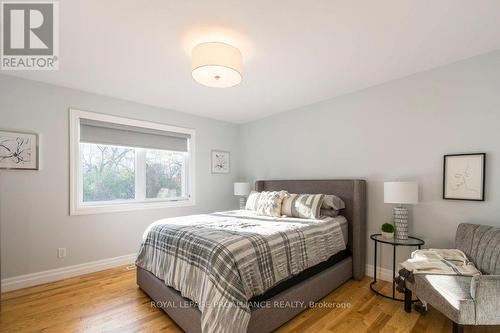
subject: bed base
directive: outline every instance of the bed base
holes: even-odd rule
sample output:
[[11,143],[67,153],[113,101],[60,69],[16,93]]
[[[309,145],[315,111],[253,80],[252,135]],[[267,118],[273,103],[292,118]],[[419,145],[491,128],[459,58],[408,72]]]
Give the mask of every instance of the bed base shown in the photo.
[[[352,257],[348,257],[334,265],[287,289],[267,300],[271,305],[283,302],[304,302],[304,307],[268,307],[252,308],[250,321],[246,333],[260,333],[271,332],[279,327],[306,309],[310,302],[317,302],[347,281],[353,277],[352,266]],[[189,333],[201,333],[201,313],[189,300],[181,296],[180,292],[165,285],[163,281],[144,269],[137,267],[137,285],[155,302],[155,306],[161,308],[185,331]]]

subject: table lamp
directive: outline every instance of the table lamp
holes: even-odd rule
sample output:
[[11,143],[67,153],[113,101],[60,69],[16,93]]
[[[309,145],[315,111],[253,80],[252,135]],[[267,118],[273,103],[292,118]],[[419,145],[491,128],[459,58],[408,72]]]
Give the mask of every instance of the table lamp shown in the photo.
[[393,212],[395,229],[395,237],[398,239],[408,239],[408,208],[403,205],[405,205],[418,203],[418,183],[414,182],[384,182],[384,203],[398,204],[399,206],[393,208]]
[[249,194],[251,190],[251,186],[250,183],[244,182],[236,182],[238,183],[234,183],[234,195],[239,196],[240,196],[240,209],[245,209],[246,202],[246,198]]

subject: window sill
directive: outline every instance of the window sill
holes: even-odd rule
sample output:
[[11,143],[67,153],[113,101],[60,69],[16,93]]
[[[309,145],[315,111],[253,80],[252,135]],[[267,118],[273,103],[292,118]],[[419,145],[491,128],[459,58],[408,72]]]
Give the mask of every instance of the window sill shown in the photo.
[[119,203],[115,204],[95,205],[81,205],[77,207],[71,207],[70,212],[70,216],[79,215],[85,215],[107,213],[125,212],[130,211],[140,210],[157,209],[177,207],[181,207],[194,206],[196,201],[192,198],[188,200],[172,201],[167,201],[139,202]]

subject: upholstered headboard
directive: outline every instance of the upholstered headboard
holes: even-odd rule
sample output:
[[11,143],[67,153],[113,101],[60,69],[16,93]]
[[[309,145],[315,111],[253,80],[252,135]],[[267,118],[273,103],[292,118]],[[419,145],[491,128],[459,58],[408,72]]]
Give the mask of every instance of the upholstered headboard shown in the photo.
[[353,277],[358,280],[362,279],[365,275],[366,237],[366,183],[364,180],[352,179],[332,179],[330,180],[260,180],[255,182],[255,189],[258,191],[266,191],[285,190],[291,193],[308,194],[314,194],[319,193],[336,195],[344,200],[346,207],[341,213],[347,218],[349,224],[348,235],[348,248],[352,251],[353,265]]

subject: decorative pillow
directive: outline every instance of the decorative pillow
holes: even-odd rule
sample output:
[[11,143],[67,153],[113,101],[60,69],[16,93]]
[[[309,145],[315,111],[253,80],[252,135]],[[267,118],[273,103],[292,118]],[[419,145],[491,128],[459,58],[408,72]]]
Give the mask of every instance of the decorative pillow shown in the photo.
[[325,194],[291,194],[283,200],[282,207],[282,214],[288,216],[303,218],[307,218],[316,219],[320,217],[320,210]]
[[245,209],[248,210],[256,211],[257,209],[257,203],[259,199],[261,193],[256,191],[251,191],[247,199]]
[[337,210],[337,211],[345,208],[345,204],[343,200],[337,196],[333,195],[325,195],[321,209],[330,209]]
[[257,202],[256,213],[259,215],[265,215],[275,217],[280,217],[281,215],[282,202],[284,198],[288,196],[288,192],[284,191],[274,191],[270,192],[266,191],[261,192]]
[[339,211],[334,209],[325,209],[321,208],[320,211],[320,215],[322,216],[335,217],[339,215]]

